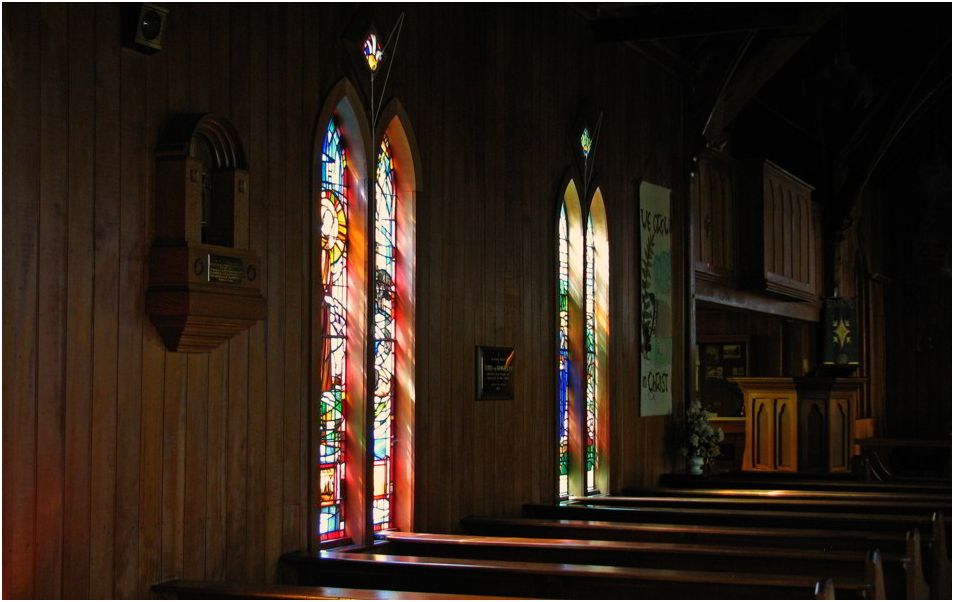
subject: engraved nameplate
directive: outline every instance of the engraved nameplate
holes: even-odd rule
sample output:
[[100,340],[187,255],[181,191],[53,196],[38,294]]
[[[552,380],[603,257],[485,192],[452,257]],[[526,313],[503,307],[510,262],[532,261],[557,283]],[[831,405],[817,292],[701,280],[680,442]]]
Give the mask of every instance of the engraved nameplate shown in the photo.
[[245,276],[245,269],[243,260],[240,258],[227,256],[208,254],[208,281],[211,282],[237,285],[243,283]]

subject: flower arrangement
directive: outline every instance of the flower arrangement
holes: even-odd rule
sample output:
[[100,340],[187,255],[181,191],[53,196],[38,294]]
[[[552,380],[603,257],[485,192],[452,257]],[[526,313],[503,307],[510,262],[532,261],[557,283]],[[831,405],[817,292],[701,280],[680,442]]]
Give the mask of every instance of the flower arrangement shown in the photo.
[[685,435],[685,445],[681,449],[682,453],[690,457],[701,457],[705,465],[712,459],[720,454],[719,443],[723,441],[724,435],[722,429],[711,425],[708,420],[708,413],[703,409],[701,404],[698,400],[694,400],[690,404],[686,414]]

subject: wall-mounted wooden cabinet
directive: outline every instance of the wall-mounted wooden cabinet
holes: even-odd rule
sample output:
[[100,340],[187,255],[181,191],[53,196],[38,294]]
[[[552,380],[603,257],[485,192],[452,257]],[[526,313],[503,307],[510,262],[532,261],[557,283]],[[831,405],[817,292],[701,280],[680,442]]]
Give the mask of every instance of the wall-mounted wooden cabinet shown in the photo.
[[165,140],[156,151],[156,197],[155,238],[150,255],[150,273],[146,301],[147,312],[169,350],[188,353],[209,352],[237,333],[247,329],[266,316],[266,303],[262,294],[263,266],[257,254],[249,249],[249,179],[243,147],[233,126],[223,118],[212,115],[179,115],[169,120]]
[[713,150],[708,150],[700,155],[695,176],[692,180],[691,191],[695,221],[693,232],[694,268],[699,278],[733,284],[738,275],[737,267],[738,247],[736,165],[730,157]]
[[741,263],[743,283],[746,287],[801,300],[818,302],[821,281],[819,265],[820,227],[811,198],[813,187],[769,161],[759,161],[744,164],[740,173]]

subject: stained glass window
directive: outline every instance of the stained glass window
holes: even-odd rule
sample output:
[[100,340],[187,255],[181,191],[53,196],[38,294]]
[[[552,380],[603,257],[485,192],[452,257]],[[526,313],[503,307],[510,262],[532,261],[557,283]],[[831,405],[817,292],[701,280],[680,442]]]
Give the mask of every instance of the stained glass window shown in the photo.
[[559,254],[558,299],[559,330],[558,337],[558,396],[559,494],[560,498],[569,496],[568,461],[568,403],[569,373],[569,233],[566,204],[561,205],[559,228]]
[[345,428],[344,411],[347,388],[347,362],[348,205],[347,158],[340,131],[332,118],[325,133],[322,146],[320,209],[321,219],[321,242],[320,263],[322,290],[321,317],[320,414],[319,471],[319,521],[318,530],[322,541],[344,537],[345,529],[343,494],[346,465],[344,451]]
[[366,61],[371,72],[374,73],[377,69],[383,57],[383,52],[378,43],[377,35],[370,32],[363,45],[363,53]]
[[584,159],[588,158],[592,145],[592,138],[588,128],[584,128],[581,134],[580,140],[581,150],[584,156]]
[[396,286],[395,281],[396,194],[394,169],[389,141],[385,136],[379,149],[376,171],[374,285],[374,360],[375,380],[373,416],[373,486],[372,523],[375,530],[390,527],[394,488],[393,477],[393,425],[395,401],[395,356],[396,352],[395,321]]
[[585,443],[584,447],[585,459],[585,473],[586,493],[596,492],[595,476],[597,461],[596,436],[597,420],[598,362],[596,344],[597,333],[596,326],[595,272],[596,248],[592,215],[587,220],[585,265],[584,269],[585,285],[585,344],[586,366],[586,400]]

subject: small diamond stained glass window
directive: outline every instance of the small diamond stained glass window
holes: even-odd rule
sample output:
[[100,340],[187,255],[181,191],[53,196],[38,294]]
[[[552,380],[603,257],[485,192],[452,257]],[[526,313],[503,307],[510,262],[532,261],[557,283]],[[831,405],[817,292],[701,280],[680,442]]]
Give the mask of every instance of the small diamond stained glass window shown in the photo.
[[591,150],[592,144],[592,138],[588,128],[584,128],[581,134],[580,141],[581,148],[584,158],[588,158]]
[[376,34],[372,32],[368,34],[363,46],[363,50],[364,56],[369,68],[372,73],[376,72],[383,58],[383,51],[379,44],[378,39]]

